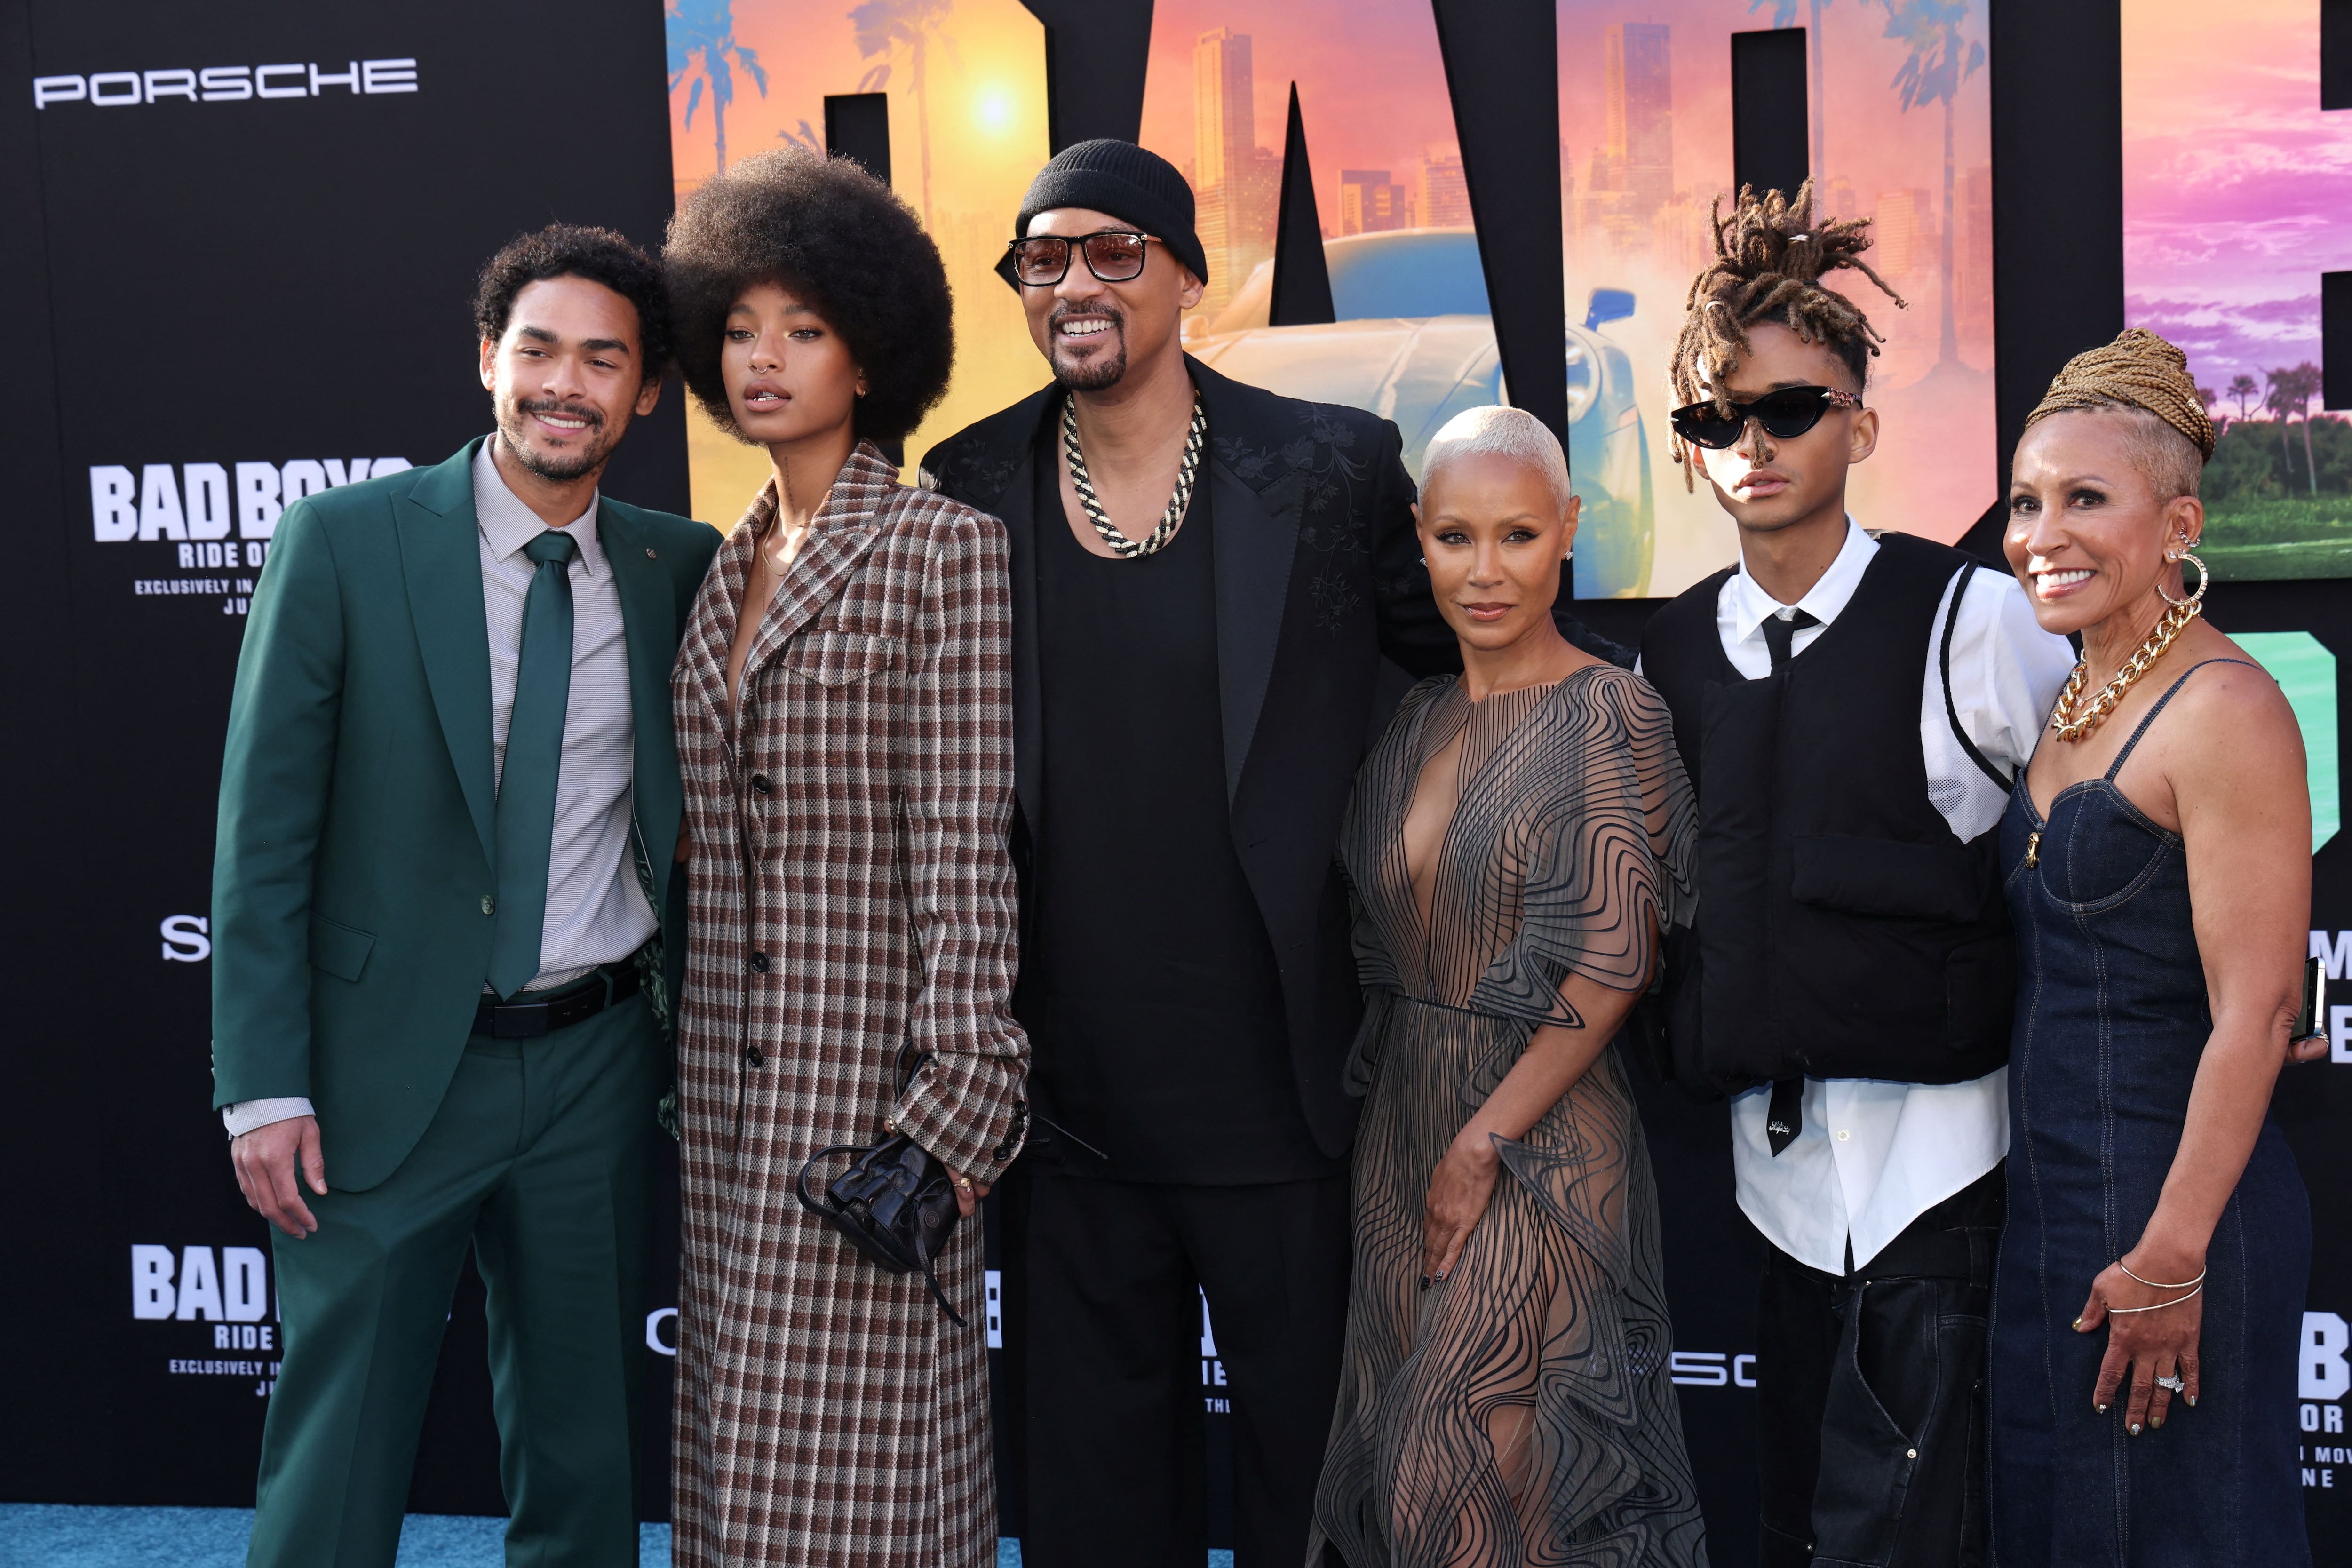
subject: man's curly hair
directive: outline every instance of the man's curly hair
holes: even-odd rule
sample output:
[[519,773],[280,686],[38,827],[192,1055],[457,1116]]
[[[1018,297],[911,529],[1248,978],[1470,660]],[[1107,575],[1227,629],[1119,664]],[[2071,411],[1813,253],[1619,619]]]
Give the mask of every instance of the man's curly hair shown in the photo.
[[727,313],[750,288],[772,281],[803,299],[844,342],[864,374],[868,388],[855,410],[856,436],[886,443],[902,439],[945,393],[953,360],[952,296],[938,249],[909,206],[853,161],[783,146],[737,163],[685,198],[671,224],[665,255],[678,325],[678,358],[686,384],[719,426],[740,437],[719,367]]
[[[1861,257],[1872,245],[1868,219],[1815,221],[1813,184],[1809,178],[1791,199],[1777,189],[1759,195],[1743,184],[1729,217],[1723,216],[1719,195],[1710,207],[1716,258],[1695,279],[1686,299],[1686,314],[1671,359],[1670,374],[1678,405],[1710,398],[1727,415],[1729,408],[1724,384],[1749,346],[1748,327],[1774,322],[1831,350],[1851,373],[1857,394],[1866,384],[1869,361],[1884,340],[1854,302],[1820,281],[1839,268],[1858,270],[1902,309],[1908,306]],[[1677,434],[1669,441],[1672,458],[1684,467],[1686,488],[1693,482],[1686,445]]]
[[516,297],[529,283],[575,275],[604,285],[632,302],[638,319],[642,382],[659,381],[668,366],[673,348],[670,301],[660,267],[650,255],[616,232],[604,228],[557,224],[512,238],[486,263],[479,275],[474,308],[476,328],[482,340],[499,341],[508,327]]

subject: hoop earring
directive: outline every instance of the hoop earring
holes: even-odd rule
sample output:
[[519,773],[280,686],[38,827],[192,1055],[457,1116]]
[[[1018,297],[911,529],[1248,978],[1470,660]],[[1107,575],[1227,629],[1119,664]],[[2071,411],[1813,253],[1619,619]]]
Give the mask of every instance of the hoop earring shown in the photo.
[[2198,569],[2200,579],[2196,591],[2186,599],[2174,599],[2164,590],[2159,578],[2158,589],[2160,597],[2168,605],[2178,608],[2192,608],[2200,605],[2210,581],[2210,573],[2199,557],[2191,552],[2183,550],[2179,560],[2188,564],[2193,564]]

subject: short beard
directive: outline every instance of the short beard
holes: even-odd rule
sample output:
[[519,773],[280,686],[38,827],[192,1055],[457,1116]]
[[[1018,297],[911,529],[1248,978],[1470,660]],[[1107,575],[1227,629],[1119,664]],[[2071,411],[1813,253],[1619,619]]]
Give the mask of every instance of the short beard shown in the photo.
[[1057,353],[1048,353],[1049,364],[1057,385],[1070,392],[1096,392],[1109,389],[1123,380],[1129,364],[1123,317],[1097,306],[1085,310],[1056,311],[1048,322],[1048,343],[1058,344],[1057,323],[1064,314],[1109,314],[1114,323],[1109,331],[1118,338],[1116,355],[1093,360],[1077,368],[1066,364]]
[[[523,468],[541,479],[556,483],[570,483],[599,471],[609,459],[619,437],[596,439],[607,427],[602,412],[584,405],[568,405],[554,399],[499,399],[497,407],[497,424],[505,448]],[[573,456],[551,457],[536,451],[522,437],[524,415],[540,412],[559,412],[589,419],[588,445]]]

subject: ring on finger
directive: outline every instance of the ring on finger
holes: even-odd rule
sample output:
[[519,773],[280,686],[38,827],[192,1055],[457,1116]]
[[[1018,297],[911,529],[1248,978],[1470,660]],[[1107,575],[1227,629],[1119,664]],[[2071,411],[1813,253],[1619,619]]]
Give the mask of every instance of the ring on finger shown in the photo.
[[2155,1379],[2155,1385],[2176,1394],[2186,1394],[2186,1380],[2177,1372],[2170,1375],[2159,1376]]

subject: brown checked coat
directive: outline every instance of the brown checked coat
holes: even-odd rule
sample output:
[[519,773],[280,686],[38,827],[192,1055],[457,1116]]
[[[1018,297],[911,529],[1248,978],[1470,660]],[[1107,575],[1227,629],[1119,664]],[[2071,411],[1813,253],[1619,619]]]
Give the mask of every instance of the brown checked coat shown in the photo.
[[996,1561],[980,1225],[961,1222],[937,1271],[968,1328],[942,1315],[919,1276],[884,1273],[797,1203],[793,1179],[816,1148],[877,1142],[895,1124],[959,1173],[992,1183],[1022,1144],[1028,1044],[1008,1011],[1016,943],[1014,877],[1004,847],[1013,792],[1006,540],[997,520],[933,493],[896,486],[896,470],[863,443],[843,469],[766,616],[743,670],[740,740],[728,722],[724,673],[755,541],[775,515],[772,484],[719,551],[697,598],[672,680],[689,831],[690,945],[677,1030],[685,1227],[674,1434],[676,1561],[698,1568],[759,1563],[845,1568],[981,1568]]

